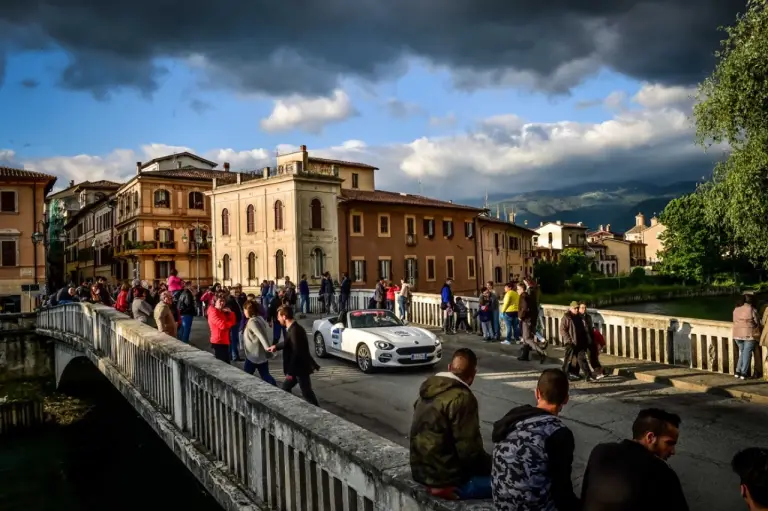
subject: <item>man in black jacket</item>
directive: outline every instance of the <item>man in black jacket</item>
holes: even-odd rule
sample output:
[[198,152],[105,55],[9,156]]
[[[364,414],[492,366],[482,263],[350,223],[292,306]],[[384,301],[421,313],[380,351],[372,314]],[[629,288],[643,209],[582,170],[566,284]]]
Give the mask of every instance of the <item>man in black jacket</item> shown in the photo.
[[310,376],[319,367],[310,353],[308,338],[305,329],[294,320],[294,312],[291,306],[283,306],[278,309],[277,318],[281,325],[287,328],[287,334],[284,340],[268,349],[269,352],[283,351],[283,364],[285,379],[281,388],[289,393],[298,384],[305,400],[314,405],[319,406],[317,398],[312,388]]
[[739,452],[734,457],[731,464],[733,469],[740,478],[740,485],[741,495],[747,505],[748,511],[763,511],[768,510],[768,449],[753,447]]
[[583,511],[688,511],[688,506],[679,480],[675,472],[666,462],[675,452],[681,421],[679,416],[659,409],[641,410],[632,427],[633,439],[615,443],[598,444],[592,451],[584,475],[582,487]]
[[567,375],[558,369],[547,369],[540,375],[535,392],[537,406],[524,405],[513,409],[494,424],[492,439],[494,443],[492,481],[493,497],[495,509],[527,511],[556,509],[560,511],[575,511],[580,509],[580,503],[573,490],[571,475],[575,444],[574,435],[558,416],[569,399],[569,385]]
[[180,293],[178,299],[177,307],[181,318],[181,328],[179,334],[179,338],[182,342],[189,343],[190,334],[194,317],[196,310],[195,298],[191,290],[191,282],[185,280],[184,287]]

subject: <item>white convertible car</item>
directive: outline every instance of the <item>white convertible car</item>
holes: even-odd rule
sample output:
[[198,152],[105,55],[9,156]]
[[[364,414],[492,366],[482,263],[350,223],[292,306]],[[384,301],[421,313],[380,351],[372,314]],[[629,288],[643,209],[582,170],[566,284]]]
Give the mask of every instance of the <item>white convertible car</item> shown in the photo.
[[435,334],[424,329],[410,326],[398,319],[392,311],[368,309],[345,312],[338,316],[328,317],[314,321],[312,329],[316,355],[321,358],[331,355],[357,362],[360,370],[368,374],[379,367],[429,366],[438,363],[442,356],[442,343]]

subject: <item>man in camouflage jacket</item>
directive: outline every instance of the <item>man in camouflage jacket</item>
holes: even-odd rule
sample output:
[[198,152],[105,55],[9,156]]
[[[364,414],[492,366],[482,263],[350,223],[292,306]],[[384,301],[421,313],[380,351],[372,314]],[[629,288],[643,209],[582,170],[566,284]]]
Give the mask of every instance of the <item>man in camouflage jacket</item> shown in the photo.
[[410,436],[410,461],[413,480],[429,487],[433,494],[449,498],[490,498],[490,477],[491,461],[490,456],[484,449],[481,435],[477,400],[470,389],[477,370],[477,357],[470,349],[462,348],[454,353],[448,372],[442,372],[428,378],[421,386],[419,396],[414,406],[414,413]]

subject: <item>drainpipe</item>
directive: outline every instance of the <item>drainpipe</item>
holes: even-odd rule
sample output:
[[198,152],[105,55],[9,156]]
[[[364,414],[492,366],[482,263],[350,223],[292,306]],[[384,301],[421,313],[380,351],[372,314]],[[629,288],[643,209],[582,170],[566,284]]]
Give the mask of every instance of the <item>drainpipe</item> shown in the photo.
[[[479,255],[480,267],[476,269],[477,292],[479,293],[480,289],[482,289],[483,285],[482,277],[484,273],[484,266],[485,268],[484,259],[483,235],[483,231],[487,225],[485,225],[477,229],[479,214],[475,219],[476,228],[475,230],[478,234],[478,239],[480,243],[480,250]],[[477,266],[477,259],[476,264]]]
[[269,275],[269,267],[270,253],[269,248],[268,221],[269,213],[267,199],[267,190],[265,186],[263,196],[264,212],[263,217],[264,229],[264,233],[265,251],[264,255],[265,273],[267,277],[266,280],[270,281],[271,279]]
[[[37,183],[32,183],[33,195],[33,228],[32,230],[33,234],[36,230],[37,224]],[[38,282],[38,244],[33,242],[33,265],[34,263],[33,275],[34,283],[37,284]],[[30,301],[30,308],[32,308],[31,299],[31,293],[27,293]],[[43,239],[43,245],[44,247],[45,239]]]

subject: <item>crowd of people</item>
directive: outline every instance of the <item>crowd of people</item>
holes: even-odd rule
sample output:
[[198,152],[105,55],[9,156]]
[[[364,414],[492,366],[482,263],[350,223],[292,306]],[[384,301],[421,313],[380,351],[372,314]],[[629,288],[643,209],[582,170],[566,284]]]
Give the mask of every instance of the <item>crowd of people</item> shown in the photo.
[[[525,405],[514,408],[494,423],[492,433],[493,449],[490,453],[485,450],[481,433],[478,402],[471,390],[478,368],[477,356],[470,349],[462,348],[454,353],[447,371],[429,377],[422,385],[415,405],[410,435],[410,462],[413,480],[425,486],[433,496],[453,500],[493,499],[495,509],[502,511],[685,511],[689,509],[683,489],[677,475],[666,461],[675,454],[682,422],[678,415],[659,409],[642,409],[633,422],[629,438],[621,441],[599,444],[593,448],[584,473],[580,495],[576,494],[571,480],[576,437],[559,416],[569,400],[569,379],[562,369],[545,369],[539,377],[535,391],[535,406]],[[750,511],[768,510],[768,449],[750,448],[735,454],[731,465],[741,480],[740,492]]]

